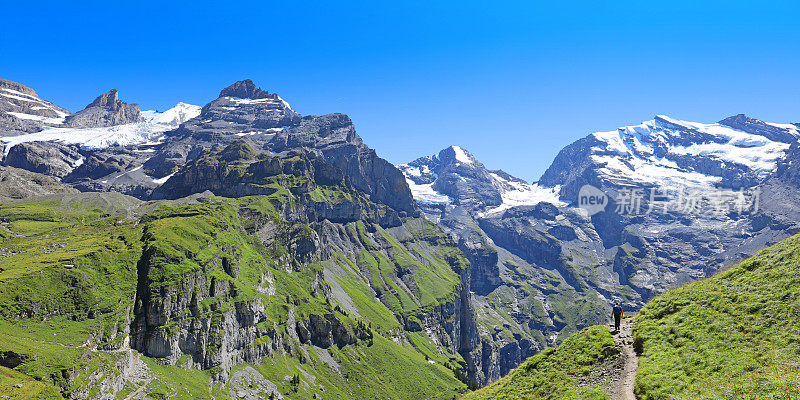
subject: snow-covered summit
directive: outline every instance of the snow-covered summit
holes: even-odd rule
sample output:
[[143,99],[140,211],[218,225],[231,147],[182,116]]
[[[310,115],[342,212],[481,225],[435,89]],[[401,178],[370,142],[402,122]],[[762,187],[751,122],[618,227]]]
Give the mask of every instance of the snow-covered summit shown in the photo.
[[500,170],[490,171],[467,150],[459,146],[451,146],[442,150],[437,154],[423,157],[398,167],[404,174],[415,199],[423,206],[461,205],[471,208],[484,215],[494,214],[516,206],[537,204],[543,201],[561,205],[557,195],[557,188],[542,187],[537,184],[529,184],[523,180],[512,176]]
[[148,110],[141,113],[144,120],[154,123],[176,127],[190,119],[197,117],[201,113],[202,107],[190,104],[179,102],[177,105],[165,111],[160,113],[156,111]]
[[[579,175],[580,164],[587,161],[604,181],[622,185],[655,185],[675,187],[706,187],[724,186],[733,188],[752,186],[772,172],[791,144],[800,136],[795,125],[770,124],[742,116],[732,117],[716,123],[700,123],[681,120],[658,114],[654,119],[638,125],[621,127],[613,131],[597,132],[565,148],[541,179],[544,184],[563,183],[566,176]],[[586,157],[575,157],[581,153]]]

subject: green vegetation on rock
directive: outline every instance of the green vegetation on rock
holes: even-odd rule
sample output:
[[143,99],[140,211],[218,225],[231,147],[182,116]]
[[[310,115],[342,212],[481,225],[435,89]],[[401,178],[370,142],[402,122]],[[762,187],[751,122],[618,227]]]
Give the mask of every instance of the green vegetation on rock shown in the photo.
[[[308,399],[373,398],[396,399],[415,398],[452,399],[467,390],[454,371],[464,366],[464,360],[419,329],[421,325],[438,318],[447,323],[446,311],[460,289],[459,275],[468,264],[452,241],[433,224],[413,218],[389,230],[369,221],[326,223],[350,234],[346,241],[323,244],[321,224],[286,221],[280,212],[303,206],[288,192],[277,190],[271,194],[236,198],[208,197],[186,201],[103,206],[89,194],[0,205],[0,352],[20,360],[0,370],[0,386],[19,398],[91,398],[105,392],[123,398],[137,390],[150,398],[236,398],[239,390],[260,390],[265,399],[273,389],[287,398]],[[175,359],[148,357],[125,347],[129,333],[144,326],[154,335],[169,341],[188,332],[191,324],[205,324],[209,342],[205,349],[211,361],[221,358],[225,317],[261,309],[266,319],[254,321],[252,351],[270,354],[256,362],[206,368],[186,354]],[[357,339],[322,348],[297,335],[302,324],[312,331],[321,329],[310,324],[314,317],[334,323],[329,329],[350,331]],[[339,187],[317,186],[309,199],[335,205],[340,200],[368,201]],[[122,371],[142,370],[146,379],[114,384]],[[145,309],[153,314],[159,322],[143,326]],[[229,157],[247,156],[247,148],[240,148]],[[418,239],[414,233],[420,228],[428,233]]]
[[550,348],[530,358],[499,381],[480,390],[470,393],[463,398],[464,400],[501,399],[509,400],[516,399],[603,399],[607,398],[599,386],[584,383],[583,379],[606,363],[614,360],[619,351],[609,330],[603,326],[593,326],[570,336],[558,348]]

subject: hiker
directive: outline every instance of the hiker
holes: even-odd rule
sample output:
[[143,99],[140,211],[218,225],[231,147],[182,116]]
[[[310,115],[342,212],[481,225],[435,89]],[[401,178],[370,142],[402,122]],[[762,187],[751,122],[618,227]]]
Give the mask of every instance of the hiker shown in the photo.
[[623,314],[623,311],[621,306],[619,302],[616,302],[613,307],[612,311],[614,318],[615,331],[619,332],[620,326],[620,322],[622,318]]

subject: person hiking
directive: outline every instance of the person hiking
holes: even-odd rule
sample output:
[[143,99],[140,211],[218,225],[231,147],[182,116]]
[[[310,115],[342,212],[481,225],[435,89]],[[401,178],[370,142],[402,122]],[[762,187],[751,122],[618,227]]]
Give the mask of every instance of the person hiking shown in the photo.
[[619,332],[620,326],[620,322],[623,316],[623,312],[621,304],[617,301],[612,308],[612,312],[614,317],[614,321],[615,331]]

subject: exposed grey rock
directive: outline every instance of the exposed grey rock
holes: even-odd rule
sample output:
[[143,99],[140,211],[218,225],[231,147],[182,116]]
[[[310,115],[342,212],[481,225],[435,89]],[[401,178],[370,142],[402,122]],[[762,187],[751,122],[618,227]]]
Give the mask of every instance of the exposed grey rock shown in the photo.
[[800,142],[794,142],[787,152],[786,157],[778,163],[775,172],[768,177],[761,186],[760,224],[756,228],[765,227],[778,232],[785,231],[789,233],[800,232]]
[[119,125],[137,122],[140,120],[140,107],[136,104],[128,104],[120,100],[116,89],[111,89],[110,91],[99,96],[82,110],[66,118],[64,125],[76,128],[81,128],[102,127]]
[[143,166],[152,177],[160,178],[177,171],[179,167],[195,159],[215,145],[226,146],[246,136],[258,152],[269,151],[275,153],[302,150],[314,152],[327,163],[343,172],[353,187],[368,194],[371,200],[385,204],[404,215],[415,216],[419,214],[402,173],[364,144],[356,132],[351,120],[343,114],[301,117],[276,95],[257,90],[243,80],[224,90],[220,94],[255,95],[255,99],[223,96],[205,106],[199,117],[187,122],[170,134],[166,142]]
[[219,97],[235,97],[245,99],[264,99],[268,98],[277,99],[276,95],[272,95],[256,86],[250,79],[244,79],[246,80],[239,81],[224,89],[220,93]]
[[21,134],[37,132],[46,126],[52,126],[61,123],[62,118],[70,114],[68,111],[40,98],[34,90],[20,83],[0,78],[0,136],[11,136]]
[[325,161],[344,172],[353,186],[369,195],[371,200],[385,204],[399,212],[409,216],[418,216],[419,212],[415,204],[403,175],[396,167],[377,155],[374,150],[366,146],[357,134],[350,118],[342,114],[330,114],[323,116],[304,117],[298,126],[280,132],[266,145],[271,151],[281,152],[299,148],[307,148],[318,152]]
[[[168,198],[180,198],[199,191],[209,190],[219,195],[233,197],[274,194],[278,190],[274,183],[290,191],[302,208],[292,212],[301,214],[306,221],[319,221],[325,219],[335,222],[349,222],[364,220],[388,226],[398,225],[400,221],[398,213],[393,209],[358,200],[363,195],[350,185],[350,179],[343,171],[311,153],[293,151],[283,156],[274,156],[264,152],[257,156],[249,143],[241,139],[223,149],[209,150],[188,164],[161,186],[154,190],[151,197],[155,199]],[[347,188],[348,192],[341,194],[347,198],[315,201],[312,194],[318,187],[332,185]]]
[[85,178],[96,180],[114,173],[119,173],[131,168],[132,159],[121,155],[108,155],[98,152],[89,155],[81,165],[76,168],[68,175],[63,178],[64,182],[74,182],[80,179]]
[[738,114],[719,121],[719,123],[726,126],[753,134],[763,136],[771,140],[791,144],[795,143],[799,137],[788,129],[779,127],[747,116],[743,114]]
[[13,146],[10,150],[4,161],[5,165],[60,178],[67,175],[83,161],[83,157],[74,146],[69,146],[54,142],[27,142]]
[[77,190],[63,184],[49,176],[32,172],[25,170],[12,167],[4,167],[0,166],[0,201],[61,193],[77,193]]
[[42,128],[42,124],[36,121],[19,118],[7,113],[0,112],[0,127],[4,136],[14,136],[22,134],[39,132]]

